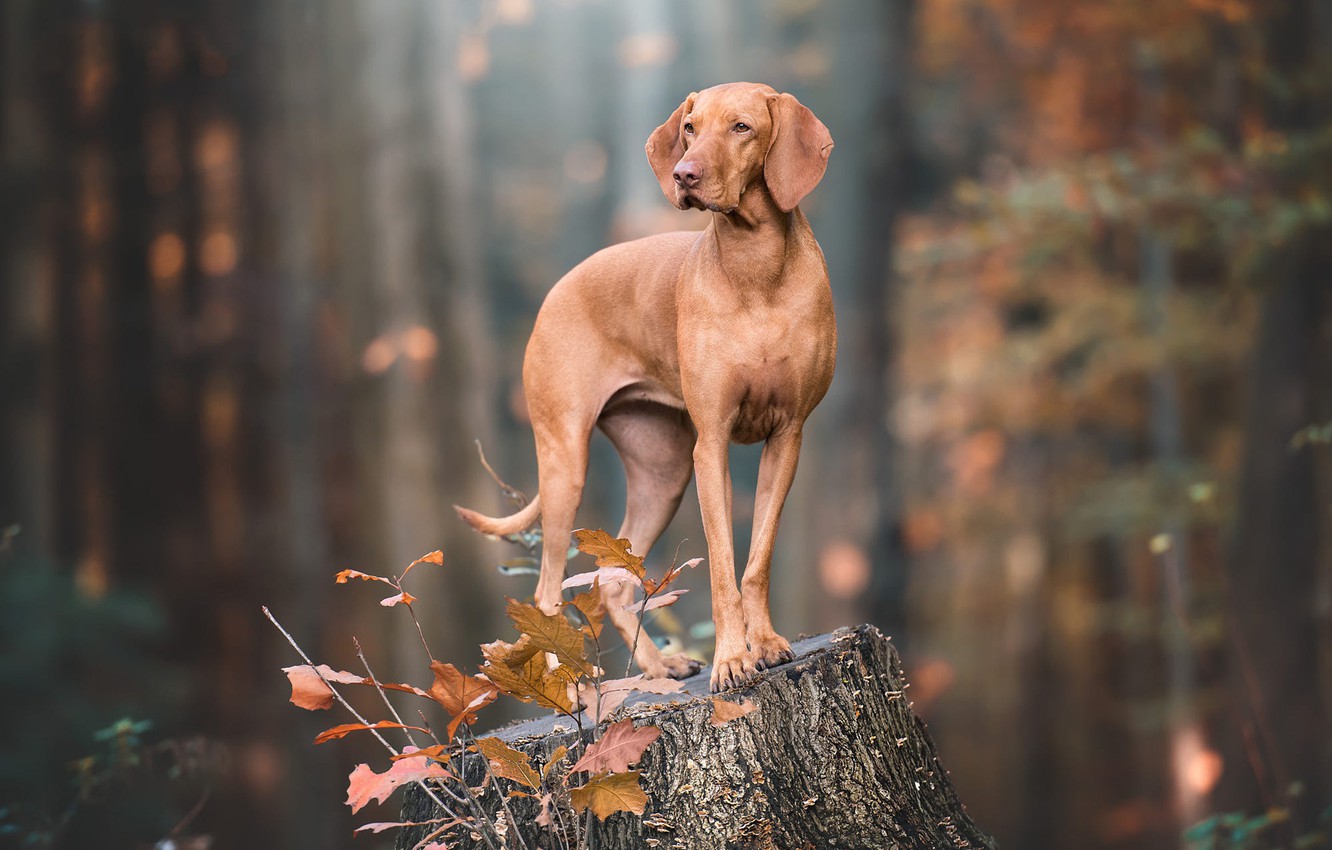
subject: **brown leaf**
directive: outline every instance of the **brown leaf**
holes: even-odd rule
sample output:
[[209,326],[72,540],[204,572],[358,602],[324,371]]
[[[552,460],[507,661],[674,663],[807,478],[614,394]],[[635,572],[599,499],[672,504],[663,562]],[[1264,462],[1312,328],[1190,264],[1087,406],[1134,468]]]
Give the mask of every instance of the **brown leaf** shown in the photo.
[[647,693],[666,694],[682,691],[684,685],[682,681],[667,678],[647,679],[642,673],[631,677],[602,681],[600,689],[600,701],[598,705],[595,684],[590,682],[581,684],[579,690],[580,698],[585,705],[589,706],[595,722],[599,723],[608,717],[624,702],[631,692],[636,691]]
[[757,706],[748,699],[743,699],[739,704],[731,702],[718,697],[711,698],[714,707],[711,725],[719,727],[737,718],[757,710]]
[[562,663],[581,676],[594,676],[595,672],[586,655],[584,635],[570,623],[563,613],[549,615],[533,605],[508,599],[507,614],[520,632],[530,637],[532,645],[542,651],[553,653]]
[[661,735],[661,730],[653,725],[635,728],[632,719],[626,719],[609,726],[599,740],[592,744],[578,761],[569,769],[573,772],[585,771],[593,773],[608,772],[621,773],[639,761],[643,753]]
[[448,763],[450,759],[447,745],[438,744],[432,746],[391,756],[391,760],[399,760],[405,758],[409,758],[425,756],[442,763]]
[[412,726],[390,721],[380,721],[372,724],[357,723],[338,725],[318,734],[315,738],[313,743],[317,745],[334,740],[341,739],[352,732],[373,729],[385,729],[390,728],[411,729],[425,733],[429,730],[416,726]]
[[540,810],[535,820],[538,826],[551,827],[555,825],[553,801],[553,797],[551,793],[545,793],[539,799]]
[[572,704],[568,692],[569,680],[549,670],[543,654],[533,646],[529,635],[524,635],[516,644],[499,641],[483,645],[482,649],[489,663],[480,673],[495,684],[500,691],[525,702],[530,702],[568,714],[572,712]]
[[326,665],[319,665],[317,669],[307,665],[296,665],[282,669],[287,675],[292,687],[292,694],[290,701],[297,706],[311,710],[321,710],[329,708],[335,700],[334,694],[324,680],[341,684],[361,684],[363,678],[343,671],[336,671]]
[[638,613],[671,605],[678,601],[679,597],[688,592],[688,589],[679,589],[661,594],[624,607],[625,610],[631,613]]
[[478,676],[465,675],[453,665],[432,661],[430,667],[436,677],[428,694],[439,703],[450,715],[451,721],[448,727],[448,736],[451,741],[458,727],[462,722],[470,725],[476,721],[479,709],[495,701],[498,696],[498,691],[492,682]]
[[567,746],[561,745],[551,753],[542,769],[542,779],[546,778],[554,767],[567,755],[568,751]]
[[400,583],[416,565],[426,563],[442,566],[444,563],[443,551],[437,550],[421,557],[409,564],[404,570],[399,580]]
[[643,558],[630,552],[631,543],[625,538],[614,538],[604,530],[594,529],[579,529],[574,532],[578,550],[594,556],[598,567],[622,567],[627,569],[640,579],[644,576]]
[[393,607],[400,603],[408,604],[409,605],[417,601],[415,597],[405,591],[400,593],[380,600],[380,605],[386,607]]
[[672,567],[667,573],[659,584],[645,578],[643,584],[646,594],[652,595],[666,588],[678,578],[685,570],[696,567],[704,560],[700,557],[689,560],[681,564]]
[[381,576],[366,573],[352,569],[345,569],[335,574],[335,579],[336,583],[347,583],[349,579],[356,578],[366,581],[378,581],[393,586],[393,582],[386,578]]
[[379,822],[363,824],[355,829],[354,833],[368,831],[376,834],[393,828],[406,828],[420,826],[433,826],[437,828],[444,826],[453,826],[464,822],[459,819],[453,818],[440,818],[417,822]]
[[[297,706],[311,710],[320,710],[329,708],[335,700],[333,693],[310,665],[296,665],[281,669],[287,674],[292,686],[291,702]],[[374,685],[374,680],[344,671],[336,671],[327,665],[319,665],[318,669],[329,682],[344,684]],[[383,682],[378,684],[385,689],[414,694],[423,697],[430,696],[424,691],[411,685]]]
[[642,587],[643,582],[639,577],[623,567],[604,567],[596,570],[576,574],[565,579],[560,588],[565,589],[592,584],[599,581],[602,585],[620,582],[628,582]]
[[526,754],[511,747],[499,739],[492,737],[478,738],[475,745],[489,761],[491,769],[496,775],[516,782],[529,788],[538,789],[540,785],[540,777],[532,767],[529,758]]
[[640,816],[646,808],[647,798],[639,784],[639,774],[636,770],[623,773],[602,773],[591,778],[582,787],[570,789],[571,804],[580,815],[589,808],[601,821],[615,812],[628,811]]
[[414,758],[404,758],[397,761],[383,774],[376,773],[366,764],[358,764],[349,777],[348,798],[345,803],[352,807],[353,813],[357,812],[372,799],[382,803],[401,785],[429,778],[442,778],[450,775],[442,766],[425,757],[418,756]]
[[599,581],[594,581],[589,590],[575,595],[568,605],[572,605],[583,617],[587,623],[587,633],[594,639],[598,639],[602,630],[605,610]]

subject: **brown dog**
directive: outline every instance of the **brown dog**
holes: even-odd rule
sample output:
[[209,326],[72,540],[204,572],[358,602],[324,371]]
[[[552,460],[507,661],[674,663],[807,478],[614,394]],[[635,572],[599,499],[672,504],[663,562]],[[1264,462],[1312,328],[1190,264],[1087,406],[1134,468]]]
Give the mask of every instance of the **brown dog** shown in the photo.
[[[745,683],[766,667],[791,659],[790,644],[773,630],[768,603],[770,564],[781,510],[795,473],[804,421],[829,389],[837,340],[826,262],[798,203],[821,180],[833,142],[825,126],[792,96],[763,85],[733,82],[690,95],[649,138],[645,151],[666,196],[677,208],[709,210],[713,221],[704,231],[661,234],[606,248],[574,268],[549,293],[537,317],[525,356],[523,378],[538,457],[539,497],[515,515],[493,519],[459,507],[460,515],[482,533],[501,535],[523,531],[541,516],[544,541],[536,603],[549,614],[559,610],[568,541],[584,487],[591,430],[600,426],[616,448],[626,468],[628,499],[620,536],[628,538],[638,554],[646,554],[674,516],[691,475],[695,475],[708,547],[716,647],[711,686],[714,691]],[[749,561],[738,589],[735,574],[728,448],[731,441],[748,444],[766,439],[761,458]],[[639,641],[636,661],[648,676],[686,677],[700,665],[683,655],[664,656],[650,641]],[[617,629],[632,646],[636,618],[624,610],[632,589],[623,583],[606,588],[606,608]]]

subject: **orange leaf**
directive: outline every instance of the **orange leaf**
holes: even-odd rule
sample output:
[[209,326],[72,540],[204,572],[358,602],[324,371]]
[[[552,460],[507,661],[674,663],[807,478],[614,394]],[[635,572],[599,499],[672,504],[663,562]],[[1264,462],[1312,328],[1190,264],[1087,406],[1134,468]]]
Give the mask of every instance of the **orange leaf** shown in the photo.
[[623,538],[614,538],[604,530],[588,529],[579,529],[574,532],[578,550],[594,556],[598,567],[624,567],[640,579],[644,576],[643,558],[630,552],[630,542]]
[[757,706],[748,699],[744,699],[739,703],[733,703],[718,697],[712,697],[714,708],[711,724],[719,727],[737,718],[757,710]]
[[543,655],[532,643],[531,637],[525,634],[514,644],[498,641],[481,646],[488,663],[480,672],[498,687],[500,691],[525,702],[531,702],[569,714],[573,710],[568,691],[568,680],[549,670]]
[[489,761],[492,770],[496,775],[519,783],[529,788],[538,789],[540,785],[540,777],[531,766],[529,758],[526,754],[511,747],[497,737],[478,738],[475,745]]
[[492,681],[476,676],[462,674],[454,665],[433,661],[430,666],[436,678],[428,693],[449,713],[452,720],[448,728],[448,735],[451,741],[459,724],[465,723],[469,725],[476,721],[478,709],[495,701],[498,691]]
[[592,676],[596,674],[587,658],[584,635],[570,623],[563,613],[549,615],[533,605],[508,599],[507,614],[520,632],[530,637],[532,646],[540,650],[552,653],[579,676]]
[[410,729],[427,733],[429,731],[421,727],[412,726],[390,721],[380,721],[372,724],[353,723],[340,725],[321,732],[315,738],[313,743],[317,745],[344,737],[352,732],[373,729],[397,728]]
[[661,730],[653,725],[635,729],[632,719],[625,719],[608,727],[598,741],[589,746],[583,756],[569,769],[573,772],[585,771],[593,773],[608,772],[621,773],[639,761],[643,753],[661,735]]
[[323,679],[341,684],[361,683],[362,679],[354,674],[334,670],[326,665],[319,665],[318,672],[308,664],[282,668],[287,675],[292,687],[291,703],[308,710],[323,710],[331,707],[335,700],[333,692]]
[[575,595],[567,605],[571,605],[580,613],[587,623],[586,630],[590,637],[598,639],[602,630],[605,609],[599,581],[594,581],[592,585],[587,591]]
[[700,557],[689,560],[670,569],[659,584],[645,578],[643,583],[646,594],[652,595],[666,588],[672,583],[687,569],[696,567],[704,560]]
[[393,607],[400,603],[409,604],[414,603],[418,599],[405,591],[400,593],[380,600],[380,605],[386,607]]
[[664,678],[647,679],[642,673],[634,676],[620,679],[602,681],[600,687],[600,702],[597,701],[597,692],[594,683],[585,683],[580,686],[579,692],[582,702],[591,708],[595,722],[600,723],[614,712],[624,702],[631,692],[636,691],[647,693],[666,694],[682,691],[684,685],[682,681]]
[[442,778],[450,775],[442,766],[422,756],[399,759],[383,774],[376,773],[366,764],[358,764],[349,777],[348,798],[345,803],[352,807],[353,813],[357,812],[373,799],[382,803],[401,785],[431,778]]
[[444,562],[444,557],[442,551],[436,550],[410,563],[404,570],[402,575],[399,580],[405,579],[407,575],[416,565],[425,563],[443,566]]
[[[292,686],[291,702],[297,706],[311,710],[320,710],[329,708],[335,700],[333,693],[320,677],[319,672],[331,683],[342,684],[375,685],[372,679],[343,671],[336,671],[327,665],[318,665],[318,673],[308,665],[297,665],[281,669],[287,674]],[[424,691],[411,685],[383,682],[378,684],[385,689],[414,694],[423,697],[430,696]]]
[[570,789],[571,804],[579,814],[589,809],[601,820],[616,812],[627,811],[641,816],[646,807],[647,798],[638,782],[639,774],[636,770],[618,774],[602,773],[593,777],[581,787]]
[[567,755],[568,751],[567,746],[561,745],[551,753],[542,769],[542,779],[546,778],[554,767]]
[[349,579],[356,578],[366,581],[379,581],[393,586],[393,582],[386,578],[352,569],[345,569],[335,574],[335,579],[336,583],[347,583]]
[[449,763],[450,757],[447,745],[438,744],[432,746],[391,756],[391,760],[395,760],[425,756],[442,763]]

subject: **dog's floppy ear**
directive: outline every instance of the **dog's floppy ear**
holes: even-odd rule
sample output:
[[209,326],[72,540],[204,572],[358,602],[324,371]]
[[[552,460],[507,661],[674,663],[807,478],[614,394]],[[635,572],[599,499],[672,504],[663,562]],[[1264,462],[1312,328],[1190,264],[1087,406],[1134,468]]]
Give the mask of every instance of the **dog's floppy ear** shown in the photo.
[[677,204],[673,171],[684,152],[681,124],[684,115],[690,111],[697,93],[691,93],[662,125],[656,128],[650,136],[645,146],[648,160],[665,196],[673,204]]
[[828,158],[834,143],[826,126],[791,94],[783,93],[770,96],[768,102],[772,123],[772,136],[764,167],[764,177],[770,194],[782,211],[789,212],[819,183],[826,169]]

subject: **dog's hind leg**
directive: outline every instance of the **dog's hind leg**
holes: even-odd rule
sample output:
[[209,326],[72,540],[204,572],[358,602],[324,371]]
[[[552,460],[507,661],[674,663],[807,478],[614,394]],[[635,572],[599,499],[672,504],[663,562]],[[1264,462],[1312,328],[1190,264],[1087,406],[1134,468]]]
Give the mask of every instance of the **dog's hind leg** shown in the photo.
[[[627,490],[625,517],[618,536],[629,540],[636,555],[646,556],[675,515],[693,472],[694,429],[685,411],[650,402],[624,402],[605,412],[598,423],[614,445],[625,467]],[[639,634],[638,615],[623,609],[633,601],[632,587],[624,582],[604,587],[603,596],[611,622],[631,648],[637,642],[634,660],[648,677],[685,678],[700,670],[700,663],[682,654],[664,655],[646,634]]]

